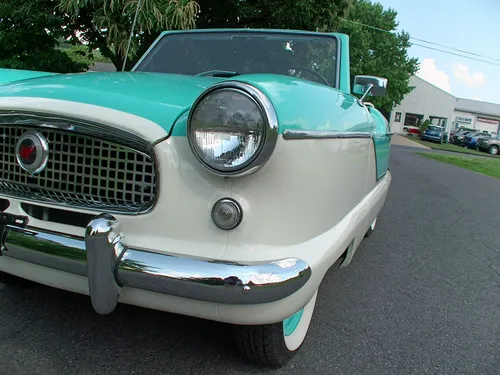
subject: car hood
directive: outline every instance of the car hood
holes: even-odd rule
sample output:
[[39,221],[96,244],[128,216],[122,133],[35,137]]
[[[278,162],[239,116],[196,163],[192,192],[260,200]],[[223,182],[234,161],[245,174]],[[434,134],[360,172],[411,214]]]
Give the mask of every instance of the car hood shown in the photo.
[[133,114],[145,118],[158,124],[169,134],[177,118],[183,113],[188,110],[196,99],[208,86],[221,80],[221,78],[189,76],[172,74],[137,72],[117,72],[109,73],[87,72],[86,73],[64,74],[59,74],[23,80],[6,84],[0,84],[0,97],[31,97],[63,100],[95,105],[109,108]]

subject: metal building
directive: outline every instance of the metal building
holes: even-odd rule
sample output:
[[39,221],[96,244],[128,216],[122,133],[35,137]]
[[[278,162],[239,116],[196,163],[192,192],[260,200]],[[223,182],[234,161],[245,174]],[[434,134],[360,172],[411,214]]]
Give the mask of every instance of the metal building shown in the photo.
[[392,110],[390,116],[390,123],[392,131],[396,133],[403,133],[403,128],[405,125],[410,126],[418,126],[426,120],[430,119],[433,124],[445,127],[447,132],[451,131],[453,124],[454,112],[457,101],[457,98],[447,92],[416,76],[411,76],[408,85],[415,88],[404,97],[403,101]]
[[465,127],[489,132],[493,135],[497,135],[500,131],[500,104],[491,103],[473,100],[459,98],[456,105],[454,115],[453,124],[453,128]]

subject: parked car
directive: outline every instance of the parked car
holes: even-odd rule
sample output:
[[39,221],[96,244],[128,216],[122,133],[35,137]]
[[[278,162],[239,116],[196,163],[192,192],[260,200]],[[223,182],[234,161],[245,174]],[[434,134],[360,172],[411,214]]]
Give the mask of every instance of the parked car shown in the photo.
[[404,133],[407,133],[411,135],[415,134],[416,135],[420,135],[421,131],[420,132],[420,127],[416,126],[404,125],[403,130]]
[[421,135],[421,139],[424,140],[435,141],[443,144],[446,133],[444,127],[435,125],[429,125]]
[[475,130],[472,129],[461,129],[452,135],[451,134],[449,142],[453,144],[460,145],[463,143],[463,140],[466,135]]
[[290,360],[304,342],[314,312],[318,289],[331,266],[347,267],[364,237],[373,232],[391,182],[389,166],[391,132],[387,121],[376,108],[363,104],[366,97],[386,95],[387,79],[357,75],[351,92],[348,36],[344,34],[281,30],[218,29],[163,32],[130,72],[35,75],[27,72],[0,70],[3,83],[0,87],[0,123],[1,133],[0,207],[1,271],[57,288],[87,295],[99,315],[113,312],[118,302],[233,324],[237,346],[245,357],[264,365],[280,366]]
[[479,137],[486,138],[491,138],[492,134],[485,132],[480,131],[476,132],[471,132],[464,137],[463,142],[463,146],[468,148],[475,149],[477,145],[477,140]]
[[500,144],[500,134],[493,137],[478,137],[477,142],[477,148],[478,150],[487,152],[490,154],[494,155],[498,155],[499,154]]

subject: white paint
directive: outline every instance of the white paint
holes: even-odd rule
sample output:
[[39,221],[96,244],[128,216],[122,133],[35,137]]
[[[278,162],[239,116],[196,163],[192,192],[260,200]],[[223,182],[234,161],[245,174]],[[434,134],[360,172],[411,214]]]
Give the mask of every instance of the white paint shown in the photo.
[[70,101],[31,97],[2,97],[0,100],[0,108],[3,110],[28,111],[32,112],[34,111],[46,114],[66,116],[94,122],[114,127],[128,131],[138,135],[152,143],[169,135],[161,126],[147,119],[135,115],[105,107]]
[[[260,171],[247,177],[229,180],[215,176],[203,168],[193,155],[185,137],[172,137],[157,145],[156,150],[160,160],[160,179],[161,193],[153,212],[138,216],[116,215],[121,224],[119,230],[125,234],[125,245],[155,251],[217,259],[247,261],[268,261],[288,257],[303,258],[312,268],[312,276],[302,289],[281,301],[258,305],[223,305],[192,300],[126,287],[122,291],[119,302],[235,324],[266,324],[282,321],[306,305],[316,293],[325,274],[353,240],[355,251],[384,204],[391,179],[390,172],[376,185],[373,144],[371,139],[348,139],[285,141],[280,137],[272,157]],[[55,287],[88,295],[88,287],[86,278],[0,256],[0,270]],[[229,232],[218,229],[211,220],[210,211],[216,200],[227,196],[237,199],[243,207],[244,217],[241,226]],[[30,225],[70,234],[84,236],[84,229],[30,219]],[[8,212],[20,213],[20,201],[14,201]]]
[[300,321],[295,330],[292,334],[288,336],[284,336],[284,341],[286,346],[288,350],[293,351],[297,350],[304,341],[308,331],[312,318],[314,310],[317,297],[317,291],[314,295],[304,308]]

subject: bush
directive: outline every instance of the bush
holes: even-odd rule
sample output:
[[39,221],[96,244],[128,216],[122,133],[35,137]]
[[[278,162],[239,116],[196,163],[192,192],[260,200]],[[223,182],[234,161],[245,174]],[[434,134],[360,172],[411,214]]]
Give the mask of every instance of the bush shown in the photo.
[[425,132],[425,131],[428,127],[428,126],[432,124],[430,120],[426,120],[420,125],[420,129],[421,133]]

